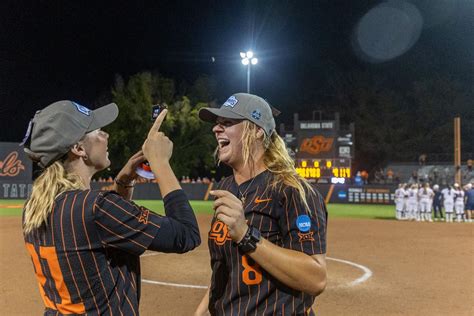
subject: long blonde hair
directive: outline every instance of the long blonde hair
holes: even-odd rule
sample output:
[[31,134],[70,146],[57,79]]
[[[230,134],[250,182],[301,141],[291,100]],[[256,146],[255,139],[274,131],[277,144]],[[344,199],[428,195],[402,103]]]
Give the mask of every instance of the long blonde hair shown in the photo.
[[283,183],[288,186],[295,188],[298,193],[308,212],[311,212],[306,200],[306,191],[314,193],[314,190],[308,182],[296,172],[294,161],[290,156],[283,140],[275,131],[269,136],[265,134],[262,141],[257,135],[258,130],[258,126],[248,120],[243,121],[244,127],[242,138],[242,147],[244,164],[253,169],[252,163],[255,159],[253,147],[261,141],[265,149],[263,160],[265,167],[276,176],[271,184],[272,188],[276,188]]
[[48,216],[51,212],[54,204],[54,201],[58,195],[66,191],[80,189],[86,189],[84,184],[79,176],[71,173],[67,173],[62,162],[56,161],[50,166],[46,168],[38,178],[34,181],[31,196],[28,200],[25,205],[23,229],[24,234],[26,235],[39,228],[47,221]]

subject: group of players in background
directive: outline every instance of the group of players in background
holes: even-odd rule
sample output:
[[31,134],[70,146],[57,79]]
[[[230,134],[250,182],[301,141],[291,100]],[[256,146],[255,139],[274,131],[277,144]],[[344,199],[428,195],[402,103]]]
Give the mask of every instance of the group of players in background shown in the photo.
[[[433,222],[433,221],[460,222],[471,222],[474,214],[474,188],[473,183],[469,183],[462,187],[457,182],[442,189],[436,184],[431,188],[429,183],[420,184],[416,183],[413,184],[400,184],[395,193],[396,220],[424,221]],[[445,216],[443,216],[443,210],[444,208]]]

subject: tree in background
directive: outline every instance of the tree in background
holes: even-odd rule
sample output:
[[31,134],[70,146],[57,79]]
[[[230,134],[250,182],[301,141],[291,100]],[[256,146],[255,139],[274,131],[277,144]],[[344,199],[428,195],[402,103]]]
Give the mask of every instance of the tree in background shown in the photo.
[[202,102],[192,106],[189,99],[185,96],[168,106],[170,111],[166,120],[169,122],[167,134],[174,144],[173,157],[171,161],[173,169],[178,177],[185,175],[195,178],[204,174],[213,168],[215,164],[212,154],[215,148],[216,144],[215,138],[210,131],[211,125],[200,120],[198,116],[198,112],[200,108],[208,106],[208,104]]
[[169,111],[166,119],[162,125],[162,129],[174,143],[173,156],[170,162],[178,177],[185,176],[196,177],[201,174],[208,174],[214,165],[212,154],[215,147],[215,141],[210,130],[210,125],[199,120],[197,113],[200,108],[209,104],[200,101],[193,105],[187,97],[176,95],[174,81],[161,75],[148,72],[143,72],[131,76],[126,82],[122,77],[118,76],[112,89],[112,101],[118,105],[120,113],[116,121],[106,129],[110,132],[109,143],[110,158],[113,163],[111,169],[107,171],[108,175],[115,175],[126,162],[128,158],[140,149],[151,125],[151,105],[160,103],[168,105]]
[[213,76],[203,75],[195,80],[188,94],[187,94],[189,98],[192,103],[205,102],[210,102],[214,101],[216,95],[217,89],[217,80]]

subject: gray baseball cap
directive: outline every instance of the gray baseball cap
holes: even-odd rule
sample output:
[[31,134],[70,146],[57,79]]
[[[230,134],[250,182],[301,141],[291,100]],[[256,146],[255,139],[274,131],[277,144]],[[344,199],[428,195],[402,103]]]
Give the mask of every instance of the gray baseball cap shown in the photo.
[[234,119],[246,119],[254,123],[258,126],[264,129],[265,133],[269,136],[275,131],[275,123],[274,116],[277,116],[280,112],[270,106],[268,102],[262,98],[258,96],[246,93],[236,93],[228,98],[220,108],[201,108],[199,112],[199,116],[201,120],[213,123],[216,122],[217,117],[220,117]]
[[[115,103],[111,103],[95,110],[91,110],[73,101],[63,100],[51,104],[45,108],[37,111],[31,121],[22,144],[27,155],[41,167],[45,168],[59,159],[63,156],[87,133],[105,126],[113,122],[118,117],[118,108]],[[30,136],[29,146],[27,143]]]

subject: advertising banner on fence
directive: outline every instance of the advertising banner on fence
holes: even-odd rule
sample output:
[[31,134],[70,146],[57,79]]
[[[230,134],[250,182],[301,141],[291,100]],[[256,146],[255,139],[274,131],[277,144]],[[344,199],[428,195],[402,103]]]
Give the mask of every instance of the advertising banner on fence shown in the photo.
[[316,185],[316,187],[325,198],[327,202],[332,203],[355,204],[394,204],[394,193],[397,186],[390,185],[377,185],[371,186],[343,185],[337,184],[339,185]]
[[26,198],[31,190],[32,176],[32,161],[27,157],[19,143],[4,142],[0,142],[0,198],[22,199]]

